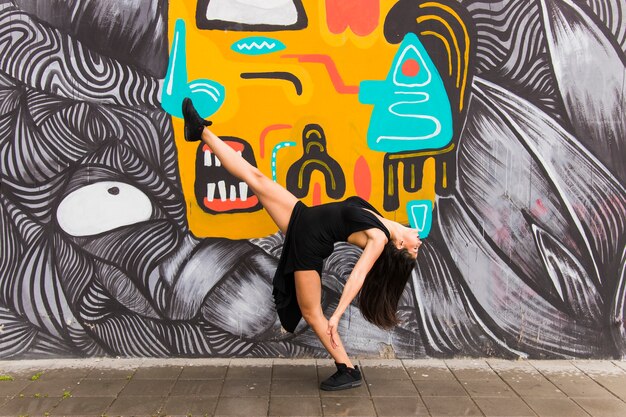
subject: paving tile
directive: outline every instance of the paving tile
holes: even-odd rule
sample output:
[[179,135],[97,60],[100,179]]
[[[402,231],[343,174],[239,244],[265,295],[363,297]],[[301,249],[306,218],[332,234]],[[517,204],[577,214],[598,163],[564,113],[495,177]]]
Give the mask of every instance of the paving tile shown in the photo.
[[272,373],[272,379],[290,379],[317,380],[317,373],[315,365],[291,365],[281,364],[279,365],[274,365]]
[[227,366],[185,366],[179,376],[179,380],[185,380],[208,379],[224,379],[226,375],[228,368]]
[[472,397],[480,396],[483,397],[517,397],[517,395],[507,384],[500,380],[486,379],[488,380],[467,380],[460,382]]
[[84,379],[71,391],[72,397],[107,397],[111,396],[116,397],[130,381],[123,379]]
[[570,361],[564,360],[530,360],[529,363],[547,377],[552,375],[569,376],[579,375],[583,375],[583,372],[575,366]]
[[592,379],[609,391],[623,400],[626,401],[626,376],[614,376],[593,376]]
[[477,362],[471,362],[464,366],[460,364],[457,368],[453,364],[454,362],[448,364],[454,375],[461,381],[466,380],[498,380],[500,379],[497,373],[484,361],[479,361]]
[[621,368],[621,369],[626,371],[626,361],[612,361],[613,364]]
[[613,394],[597,383],[586,375],[582,375],[578,376],[553,376],[548,379],[569,397],[613,397]]
[[185,396],[168,397],[159,414],[172,415],[197,415],[201,416],[206,415],[212,415],[217,405],[218,397],[214,396],[206,396],[189,395]]
[[26,397],[31,397],[37,395],[44,397],[47,395],[49,397],[62,397],[66,391],[72,392],[77,386],[78,380],[72,378],[70,379],[60,378],[53,380],[45,380],[39,379],[28,385],[19,393],[22,394]]
[[[12,382],[20,382],[25,381],[32,382],[32,376],[41,371],[25,370],[18,370],[2,369],[0,371],[0,375],[7,375],[14,379]],[[0,381],[1,382],[8,382],[6,381]]]
[[62,400],[59,398],[14,398],[3,405],[0,409],[0,416],[24,416],[28,415],[32,416],[37,415],[42,415],[45,413],[50,411],[55,405]]
[[419,393],[423,396],[467,396],[468,394],[460,383],[455,380],[432,380],[430,381],[418,380],[414,382]]
[[34,381],[26,380],[14,380],[12,381],[0,381],[0,398],[5,397],[13,397],[26,388],[30,384]]
[[232,397],[220,397],[218,400],[215,412],[215,416],[243,416],[247,417],[256,416],[263,416],[267,415],[269,408],[269,397],[244,397],[240,398]]
[[290,380],[273,380],[271,386],[271,396],[313,396],[318,397],[320,396],[318,383],[316,378],[306,378],[308,379]]
[[430,413],[434,416],[483,416],[482,412],[480,410],[469,397],[449,397],[440,396],[436,397],[422,397],[422,398]]
[[539,371],[532,369],[534,370],[499,370],[497,373],[500,378],[507,382],[515,382],[538,381],[547,381],[546,377],[544,377]]
[[161,408],[166,398],[159,396],[146,396],[144,397],[128,396],[126,397],[118,397],[106,411],[105,413],[110,416],[144,414],[149,415],[156,414]]
[[575,367],[579,369],[591,377],[596,376],[606,376],[610,375],[617,376],[626,376],[626,371],[616,365],[612,361],[596,360],[576,360],[571,362]]
[[595,417],[622,417],[626,416],[626,404],[623,402],[615,398],[573,398],[573,400],[590,414]]
[[66,368],[45,370],[38,379],[42,381],[61,379],[74,379],[79,380],[85,378],[91,371],[92,367],[84,367],[82,368]]
[[351,388],[346,390],[332,391],[328,391],[320,390],[319,392],[321,397],[369,397],[370,395],[367,385],[364,381],[361,386],[355,388]]
[[322,411],[324,416],[375,416],[376,412],[371,399],[367,398],[341,397],[327,397],[322,399]]
[[226,374],[226,379],[265,379],[269,380],[271,376],[272,368],[271,366],[229,366],[228,370]]
[[119,394],[120,397],[131,396],[156,396],[160,397],[168,395],[175,382],[174,380],[156,379],[158,380],[146,380],[138,379],[140,380],[131,379],[121,392]]
[[512,417],[516,416],[521,417],[535,417],[535,413],[525,404],[525,402],[518,398],[508,398],[486,397],[479,397],[474,399],[479,408],[483,411],[486,416],[507,416]]
[[367,383],[370,393],[372,397],[389,396],[418,396],[417,390],[412,380],[408,379],[406,380],[375,380]]
[[85,377],[88,379],[131,379],[136,370],[135,368],[129,369],[104,369],[92,368],[88,375]]
[[133,374],[132,379],[148,379],[152,380],[163,379],[169,380],[178,378],[182,371],[182,366],[164,366],[162,367],[150,367],[140,368]]
[[588,414],[574,402],[568,398],[547,398],[529,397],[524,400],[536,413],[542,417],[588,417]]
[[537,397],[538,398],[564,398],[566,394],[548,380],[542,377],[538,378],[530,378],[514,380],[507,380],[507,382],[518,395],[526,398],[530,397],[531,398]]
[[296,398],[292,397],[287,397],[273,396],[270,398],[269,409],[269,416],[322,416],[322,411],[320,399],[319,397],[300,397]]
[[220,396],[227,397],[247,397],[268,396],[270,389],[270,379],[264,379],[260,380],[252,379],[225,379]]
[[416,380],[456,380],[456,378],[452,372],[446,367],[433,367],[425,366],[423,367],[407,367],[406,369],[408,374],[411,379]]
[[222,389],[223,380],[219,380],[178,380],[173,387],[170,393],[170,396],[192,396],[196,395],[211,396],[219,396]]
[[60,416],[95,415],[102,415],[115,399],[114,397],[70,397],[60,401],[60,403],[49,412],[51,416]]
[[415,396],[410,396],[406,397],[379,397],[373,398],[374,405],[378,416],[429,416],[429,413],[426,407],[419,397]]
[[404,368],[400,367],[378,366],[379,367],[364,366],[362,370],[363,375],[365,379],[369,381],[378,380],[409,380],[410,378],[408,374]]
[[504,371],[527,371],[532,372],[537,370],[526,360],[513,360],[494,358],[490,358],[485,360],[488,365],[497,372]]

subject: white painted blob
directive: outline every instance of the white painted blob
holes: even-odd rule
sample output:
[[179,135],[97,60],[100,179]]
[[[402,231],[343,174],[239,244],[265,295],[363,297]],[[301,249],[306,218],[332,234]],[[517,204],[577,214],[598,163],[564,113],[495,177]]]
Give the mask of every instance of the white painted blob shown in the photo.
[[152,216],[152,205],[147,195],[137,188],[126,183],[114,181],[103,181],[82,187],[72,192],[62,200],[57,210],[57,220],[61,228],[67,233],[73,236],[88,236],[108,231],[113,229],[147,220]]

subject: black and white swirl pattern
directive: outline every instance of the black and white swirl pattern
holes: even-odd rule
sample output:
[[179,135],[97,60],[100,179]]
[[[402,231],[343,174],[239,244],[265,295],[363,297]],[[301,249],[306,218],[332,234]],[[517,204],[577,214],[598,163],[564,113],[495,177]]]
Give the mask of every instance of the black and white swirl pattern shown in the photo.
[[471,15],[476,26],[477,40],[476,74],[495,82],[505,83],[511,90],[532,101],[537,105],[559,119],[563,119],[560,109],[561,105],[550,66],[540,8],[537,0],[501,0],[497,1],[471,0],[464,3]]
[[86,48],[78,41],[55,30],[38,23],[27,14],[6,4],[0,7],[0,54],[3,58],[0,62],[0,70],[34,88],[67,98],[128,106],[144,106],[157,107],[159,103],[158,99],[159,83],[154,79],[128,66],[124,66],[109,58],[98,54]]

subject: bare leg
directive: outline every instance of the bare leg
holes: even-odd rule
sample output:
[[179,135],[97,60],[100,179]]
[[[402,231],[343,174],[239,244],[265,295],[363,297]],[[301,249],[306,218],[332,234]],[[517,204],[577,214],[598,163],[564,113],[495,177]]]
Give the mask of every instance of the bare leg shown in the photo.
[[286,232],[293,209],[298,200],[295,196],[279,184],[276,183],[264,175],[260,170],[249,163],[234,150],[208,129],[204,128],[202,135],[202,140],[220,160],[222,166],[233,175],[238,178],[247,183],[250,188],[259,199],[262,205],[279,228],[284,234]]
[[323,313],[321,305],[321,293],[322,289],[319,274],[315,271],[296,271],[295,274],[296,295],[303,317],[316,334],[326,349],[337,363],[343,363],[352,368],[354,367],[347,354],[341,340],[337,338],[337,347],[333,348],[331,344],[330,337],[327,333],[328,322]]

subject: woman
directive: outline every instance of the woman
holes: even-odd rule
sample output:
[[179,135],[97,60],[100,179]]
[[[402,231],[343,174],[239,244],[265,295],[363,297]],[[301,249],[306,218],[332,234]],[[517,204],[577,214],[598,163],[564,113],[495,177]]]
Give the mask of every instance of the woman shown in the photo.
[[[320,388],[326,390],[345,389],[360,386],[362,379],[358,366],[353,366],[344,348],[337,332],[338,323],[345,310],[360,291],[359,306],[364,317],[369,321],[383,328],[390,328],[397,324],[396,311],[399,300],[412,270],[421,243],[417,231],[382,217],[373,206],[358,197],[351,197],[344,201],[308,208],[287,190],[264,175],[260,170],[249,163],[207,128],[211,123],[199,117],[190,99],[183,100],[183,111],[185,122],[185,139],[189,141],[203,141],[219,159],[223,167],[236,177],[247,183],[285,237],[282,253],[273,281],[276,306],[281,323],[287,331],[293,332],[302,316],[315,332],[336,363],[337,372],[321,383]],[[324,259],[332,253],[334,242],[346,241],[364,249],[346,282],[336,310],[329,320],[325,318],[321,305],[321,273]]]

